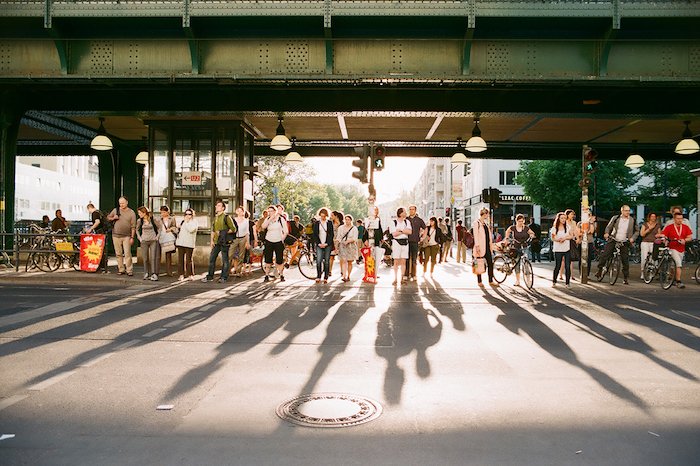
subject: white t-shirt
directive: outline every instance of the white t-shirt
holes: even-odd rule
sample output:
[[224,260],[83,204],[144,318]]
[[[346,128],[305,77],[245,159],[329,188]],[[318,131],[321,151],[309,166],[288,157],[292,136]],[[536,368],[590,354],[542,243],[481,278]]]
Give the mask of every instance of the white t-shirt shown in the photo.
[[393,229],[391,232],[394,239],[404,239],[408,238],[408,234],[405,233],[397,235],[395,231],[402,230],[411,230],[411,222],[406,219],[402,220],[395,220]]
[[287,231],[287,226],[286,221],[282,217],[278,217],[276,221],[268,223],[267,232],[265,236],[265,240],[272,243],[279,242],[283,241],[283,236]]
[[[570,242],[568,239],[563,242],[556,241],[552,241],[553,247],[553,252],[566,252],[570,250]],[[566,238],[570,234],[568,230],[566,231],[560,228],[557,232],[554,226],[550,231],[551,234],[554,235],[555,239],[562,239]]]
[[242,220],[244,221],[239,222],[237,218],[236,221],[238,226],[237,237],[239,238],[243,238],[249,235],[249,220],[247,219]]
[[330,219],[326,219],[326,221],[324,222],[320,220],[319,223],[319,238],[320,244],[327,244],[327,234],[329,226],[331,223]]

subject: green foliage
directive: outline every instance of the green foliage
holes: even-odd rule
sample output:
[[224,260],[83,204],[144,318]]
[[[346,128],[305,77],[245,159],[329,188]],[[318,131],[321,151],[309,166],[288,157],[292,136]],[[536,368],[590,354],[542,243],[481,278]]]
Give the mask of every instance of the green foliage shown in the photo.
[[273,188],[277,189],[277,201],[285,206],[286,212],[299,215],[305,224],[322,207],[340,211],[351,215],[355,218],[365,218],[367,211],[367,195],[357,187],[349,185],[345,186],[325,185],[308,181],[314,177],[314,171],[304,164],[294,165],[284,163],[283,157],[258,157],[258,175],[255,182],[255,214],[257,218],[268,205],[275,203]]
[[689,210],[697,206],[697,178],[689,171],[696,168],[700,168],[700,161],[693,161],[677,160],[668,162],[656,161],[649,161],[639,169],[644,181],[644,186],[639,188],[637,194],[637,202],[648,205],[650,210],[658,212],[666,211],[673,205],[680,205]]
[[[581,200],[581,189],[578,184],[581,177],[581,162],[577,160],[537,160],[535,161],[522,161],[516,182],[524,187],[525,194],[529,195],[534,203],[539,204],[548,212],[552,213],[571,208],[578,210]],[[613,211],[618,209],[621,204],[629,202],[630,198],[627,189],[634,184],[636,177],[621,161],[604,160],[598,162],[598,169],[594,175],[594,180],[589,189],[589,199],[592,203],[595,199],[597,211]]]

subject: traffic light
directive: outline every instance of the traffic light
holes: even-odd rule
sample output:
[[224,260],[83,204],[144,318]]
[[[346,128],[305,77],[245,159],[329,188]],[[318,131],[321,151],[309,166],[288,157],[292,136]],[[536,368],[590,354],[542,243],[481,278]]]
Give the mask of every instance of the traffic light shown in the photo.
[[445,208],[445,216],[448,218],[450,218],[451,210],[451,209],[452,208],[449,207]]
[[501,191],[497,189],[493,188],[491,188],[491,194],[490,196],[491,204],[493,208],[498,208],[500,205],[500,201],[501,201],[500,197]]
[[469,176],[470,172],[470,163],[471,162],[467,161],[464,166],[464,176]]
[[584,151],[584,158],[583,165],[584,177],[588,176],[597,170],[597,163],[598,165],[597,158],[598,154],[596,150],[589,148]]
[[385,148],[381,145],[373,146],[372,161],[374,170],[379,171],[383,170],[385,166]]
[[482,191],[482,202],[490,205],[491,203],[490,191],[488,188],[484,188]]
[[364,146],[355,148],[355,152],[357,156],[357,160],[353,160],[352,163],[353,166],[358,168],[359,170],[352,173],[352,177],[358,179],[362,183],[368,183],[368,166],[369,150],[369,146],[365,145]]

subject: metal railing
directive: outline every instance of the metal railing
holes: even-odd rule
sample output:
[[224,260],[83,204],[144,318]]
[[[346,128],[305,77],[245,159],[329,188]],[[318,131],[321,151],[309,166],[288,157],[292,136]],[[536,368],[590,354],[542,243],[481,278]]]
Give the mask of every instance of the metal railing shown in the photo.
[[[71,233],[59,233],[43,230],[34,225],[32,233],[16,231],[12,233],[0,232],[0,263],[6,267],[13,267],[17,273],[23,258],[21,256],[26,254],[25,270],[29,271],[36,267],[44,271],[54,271],[61,267],[66,261],[77,270],[79,255],[79,235]],[[72,245],[63,249],[60,244]]]

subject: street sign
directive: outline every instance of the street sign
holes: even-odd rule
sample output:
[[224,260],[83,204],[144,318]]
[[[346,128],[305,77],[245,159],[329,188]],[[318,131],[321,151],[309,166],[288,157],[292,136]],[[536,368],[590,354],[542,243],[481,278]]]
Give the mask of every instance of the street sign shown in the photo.
[[182,172],[182,185],[199,186],[203,185],[203,179],[202,172],[186,171],[188,172]]

